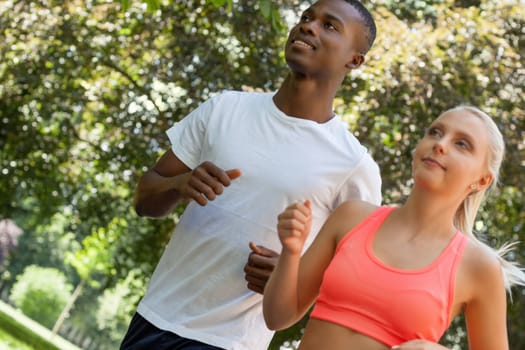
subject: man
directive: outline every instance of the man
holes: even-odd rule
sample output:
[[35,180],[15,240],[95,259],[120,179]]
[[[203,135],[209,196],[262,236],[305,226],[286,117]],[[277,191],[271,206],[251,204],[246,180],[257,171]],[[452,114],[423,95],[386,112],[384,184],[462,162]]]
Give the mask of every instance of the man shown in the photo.
[[312,232],[317,232],[330,212],[345,199],[357,198],[379,204],[381,182],[378,167],[366,150],[333,112],[333,100],[347,73],[361,65],[375,38],[375,24],[370,14],[357,0],[320,0],[305,11],[297,25],[290,31],[284,52],[290,71],[277,93],[252,93],[228,91],[211,98],[167,131],[172,146],[140,180],[136,190],[135,207],[139,215],[158,217],[168,214],[181,199],[191,199],[154,273],[120,349],[205,349],[266,350],[273,334],[265,327],[261,309],[262,293],[268,276],[273,267],[280,244],[276,231],[277,215],[290,203],[310,198],[313,214]]

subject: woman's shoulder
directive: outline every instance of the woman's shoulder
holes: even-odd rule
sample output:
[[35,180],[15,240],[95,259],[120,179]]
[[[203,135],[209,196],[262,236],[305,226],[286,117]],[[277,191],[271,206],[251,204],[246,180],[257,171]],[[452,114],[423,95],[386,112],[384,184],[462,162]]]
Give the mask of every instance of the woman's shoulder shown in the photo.
[[473,296],[477,295],[481,291],[486,291],[493,288],[504,288],[502,265],[499,256],[495,250],[484,244],[473,239],[468,239],[463,255],[463,264],[464,270],[467,274],[470,283]]
[[486,245],[480,242],[473,239],[469,238],[465,247],[464,254],[464,262],[469,269],[472,273],[477,274],[483,275],[488,269],[501,269],[501,264],[497,252],[493,249]]
[[342,203],[336,208],[331,217],[331,220],[337,228],[337,235],[340,237],[344,235],[369,216],[381,207],[368,202],[356,200],[349,200]]
[[344,214],[351,214],[355,216],[360,216],[365,217],[369,215],[376,210],[380,208],[380,206],[373,204],[369,202],[358,200],[348,200],[341,203],[336,209],[333,213],[339,213],[339,215]]

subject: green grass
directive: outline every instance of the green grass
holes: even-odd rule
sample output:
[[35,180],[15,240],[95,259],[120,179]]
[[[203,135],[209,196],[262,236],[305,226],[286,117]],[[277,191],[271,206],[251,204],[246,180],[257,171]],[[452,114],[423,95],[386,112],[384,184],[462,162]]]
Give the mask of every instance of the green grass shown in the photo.
[[[82,350],[58,335],[53,336],[51,331],[24,315],[18,310],[13,308],[0,300],[0,350]],[[24,342],[19,341],[23,338]]]
[[16,338],[12,336],[1,328],[0,329],[0,350],[36,350],[36,349],[22,342]]

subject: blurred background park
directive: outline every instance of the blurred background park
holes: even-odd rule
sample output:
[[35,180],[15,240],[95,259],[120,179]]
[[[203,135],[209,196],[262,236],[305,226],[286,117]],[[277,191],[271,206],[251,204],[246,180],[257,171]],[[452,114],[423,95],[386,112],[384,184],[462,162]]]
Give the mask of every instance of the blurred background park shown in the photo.
[[[113,0],[36,0],[0,0],[0,300],[0,349],[66,349],[70,345],[57,345],[58,338],[85,350],[116,349],[183,207],[164,220],[140,219],[132,209],[133,190],[140,174],[169,146],[165,130],[214,93],[224,89],[275,91],[287,71],[282,52],[289,26],[309,3],[297,0]],[[463,103],[476,105],[494,117],[505,136],[507,149],[500,186],[485,203],[474,227],[481,238],[496,248],[508,240],[525,241],[525,137],[525,0],[456,1],[452,0],[364,0],[376,18],[379,36],[364,65],[347,79],[333,107],[382,167],[384,203],[402,202],[410,182],[411,151],[426,125],[443,110]],[[525,289],[514,288],[509,296],[508,325],[511,350],[525,349]],[[441,342],[455,349],[466,349],[464,322],[458,318]],[[293,348],[302,331],[301,324],[276,334],[271,349]],[[508,258],[525,265],[525,242],[521,243]]]

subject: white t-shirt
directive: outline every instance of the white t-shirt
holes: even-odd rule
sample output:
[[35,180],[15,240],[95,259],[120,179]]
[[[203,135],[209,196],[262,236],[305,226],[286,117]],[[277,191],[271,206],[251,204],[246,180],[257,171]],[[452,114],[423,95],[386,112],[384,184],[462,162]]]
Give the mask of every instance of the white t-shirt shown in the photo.
[[243,269],[250,252],[248,245],[251,241],[279,252],[281,247],[276,230],[277,215],[293,202],[310,199],[313,213],[312,231],[307,243],[309,245],[331,211],[346,199],[357,198],[381,204],[379,168],[364,148],[337,116],[322,124],[309,120],[287,116],[274,105],[272,93],[263,93],[226,91],[208,100],[167,131],[175,155],[189,167],[194,168],[204,161],[211,161],[225,170],[239,168],[243,173],[221,195],[204,207],[191,202],[187,207],[152,277],[147,291],[138,308],[139,314],[159,328],[171,331],[179,335],[223,348],[235,350],[266,350],[274,333],[266,328],[262,314],[262,296],[247,289]]

